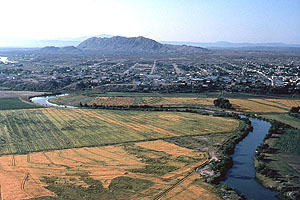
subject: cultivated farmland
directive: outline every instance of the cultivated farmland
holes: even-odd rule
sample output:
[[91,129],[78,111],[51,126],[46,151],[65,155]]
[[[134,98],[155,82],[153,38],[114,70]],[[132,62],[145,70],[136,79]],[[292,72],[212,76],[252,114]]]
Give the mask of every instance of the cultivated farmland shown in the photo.
[[[144,105],[153,106],[177,106],[186,107],[184,106],[193,107],[210,107],[214,106],[213,100],[217,98],[211,98],[184,95],[178,96],[161,96],[157,95],[149,96],[150,94],[144,96],[140,96],[143,94],[127,94],[125,93],[121,96],[106,96],[92,97],[93,95],[98,95],[94,93],[92,96],[84,95],[72,95],[63,97],[59,97],[49,100],[54,103],[72,105],[78,106],[80,102],[82,103],[86,103],[91,106],[95,104],[103,106],[128,106],[132,105],[139,106],[146,106]],[[268,113],[287,113],[292,106],[300,106],[300,100],[295,99],[255,98],[229,98],[228,99],[236,110],[245,112]],[[104,94],[98,94],[99,95],[106,95]],[[114,94],[116,95],[120,95],[122,94]]]
[[298,118],[296,118],[287,114],[274,114],[272,115],[262,115],[263,117],[274,120],[287,124],[298,129],[300,129],[300,119]]
[[32,103],[26,102],[25,101],[20,99],[21,98],[0,98],[0,110],[8,110],[23,109],[40,108],[44,106],[37,105]]
[[198,105],[213,106],[213,98],[200,98],[182,97],[143,97],[139,105],[148,105],[152,106],[163,105]]
[[219,199],[214,188],[202,180],[199,174],[195,173],[195,168],[207,162],[208,160],[208,153],[195,151],[159,140],[156,141],[142,142],[99,147],[83,148],[32,153],[25,155],[8,155],[0,156],[0,175],[1,195],[3,199],[24,199],[51,196],[55,195],[60,199],[156,199],[160,198],[165,199],[181,199],[186,195],[195,199],[203,198],[204,199],[208,198]]
[[234,108],[239,111],[248,112],[256,112],[265,113],[280,112],[278,113],[288,112],[288,109],[285,107],[278,105],[275,106],[274,103],[260,99],[229,99],[230,103],[233,104],[233,108]]
[[134,101],[134,98],[128,97],[98,97],[94,99],[88,104],[92,105],[94,104],[104,106],[126,106],[133,105]]
[[24,91],[12,91],[0,90],[0,98],[8,98],[23,97],[36,96],[44,94],[44,92],[40,92]]
[[0,154],[22,154],[32,152],[47,150],[64,149],[76,147],[84,147],[115,144],[136,141],[144,141],[165,138],[213,133],[228,132],[235,130],[239,125],[238,121],[233,119],[217,117],[211,117],[197,114],[173,112],[153,112],[131,111],[120,111],[77,109],[42,108],[40,109],[35,109],[4,111],[0,111]]

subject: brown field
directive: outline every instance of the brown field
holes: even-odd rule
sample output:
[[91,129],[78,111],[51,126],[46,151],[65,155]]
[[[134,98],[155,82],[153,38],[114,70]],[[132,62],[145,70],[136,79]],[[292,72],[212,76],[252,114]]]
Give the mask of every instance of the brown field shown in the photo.
[[133,105],[134,101],[134,98],[128,97],[96,97],[96,98],[92,100],[89,104],[91,105],[96,104],[96,105],[111,106],[126,106]]
[[[214,106],[213,102],[214,98],[189,97],[144,97],[140,98],[136,97],[98,97],[89,103],[91,106],[94,102],[98,105],[117,106],[141,105],[158,106],[162,105],[167,106]],[[232,103],[234,108],[238,111],[248,112],[271,113],[284,113],[289,111],[292,106],[300,106],[300,100],[293,100],[275,99],[253,98],[244,99],[238,98],[228,98],[231,103]]]
[[0,91],[0,98],[6,98],[21,97],[35,96],[44,94],[44,92],[39,92],[23,91]]
[[200,105],[213,106],[213,98],[200,98],[182,97],[143,97],[141,103],[140,101],[139,105],[150,105],[154,106],[161,105]]
[[89,104],[94,98],[95,97],[91,97],[82,95],[78,95],[70,94],[71,95],[63,96],[58,96],[54,98],[48,100],[49,102],[60,105],[68,105],[79,106],[80,104],[80,103],[84,105],[85,104]]
[[161,105],[201,105],[212,106],[213,104],[213,99],[211,98],[201,98],[179,97],[128,97],[95,97],[89,104],[89,105],[98,104],[96,105],[113,106],[119,106],[140,105],[158,106]]
[[300,106],[300,100],[288,99],[271,99],[257,98],[241,99],[237,99],[229,98],[230,102],[232,103],[234,108],[239,111],[251,112],[270,113],[274,112],[275,113],[286,113],[294,106]]
[[[81,95],[77,95],[79,100],[83,102],[89,102],[88,105],[93,105],[94,103],[98,105],[115,106],[143,105],[156,106],[164,105],[165,106],[207,106],[209,107],[214,106],[213,101],[217,98],[193,97],[179,97],[153,96],[155,97],[145,96],[143,97],[136,95],[126,97],[126,96],[121,97],[117,96],[107,97],[97,97],[92,100],[91,101],[92,97],[86,97],[86,99]],[[292,106],[300,106],[300,100],[292,99],[282,99],[260,98],[228,98],[232,104],[234,108],[239,111],[247,112],[270,113],[284,113],[289,111]],[[78,105],[80,101],[72,102],[72,98],[75,99],[76,95],[73,97],[69,96],[63,97],[65,99],[59,99],[59,97],[51,100],[55,103],[58,103]]]
[[292,107],[296,106],[300,106],[300,100],[293,100],[289,99],[291,100],[285,99],[266,99],[267,101],[274,102],[277,104],[284,106],[290,109]]
[[275,106],[273,102],[261,99],[233,99],[229,98],[229,100],[233,106],[237,111],[250,112],[251,112],[270,113],[275,112],[281,113],[288,112],[288,109],[285,107],[287,106],[280,106],[279,104]]
[[191,200],[209,200],[211,199],[215,200],[219,200],[223,199],[221,198],[217,195],[217,189],[212,186],[206,183],[205,182],[204,180],[199,178],[199,174],[198,174],[194,171],[193,173],[181,182],[173,189],[164,195],[162,195],[160,199],[165,200],[169,199],[176,200],[188,199]]
[[[101,182],[105,191],[118,199],[152,199],[160,195],[164,199],[182,199],[182,197],[191,197],[191,199],[202,199],[209,198],[218,199],[215,189],[200,179],[200,175],[194,172],[195,168],[208,161],[208,154],[203,152],[198,152],[159,140],[150,142],[142,142],[134,144],[118,145],[99,147],[71,149],[46,152],[40,152],[23,155],[6,155],[0,157],[0,176],[1,198],[8,200],[26,199],[44,196],[54,196],[57,191],[51,191],[45,188],[46,184],[44,180],[46,176],[50,179],[55,178],[55,184],[60,184],[62,187],[72,185],[72,188],[85,188],[90,187],[83,178],[82,174],[88,174],[88,177]],[[112,181],[124,176],[153,183],[152,185],[137,192],[112,191],[111,187]],[[170,167],[175,166],[171,170],[163,171],[154,167]],[[144,170],[147,165],[150,171]],[[153,166],[155,170],[151,170]],[[99,199],[102,199],[100,194]]]

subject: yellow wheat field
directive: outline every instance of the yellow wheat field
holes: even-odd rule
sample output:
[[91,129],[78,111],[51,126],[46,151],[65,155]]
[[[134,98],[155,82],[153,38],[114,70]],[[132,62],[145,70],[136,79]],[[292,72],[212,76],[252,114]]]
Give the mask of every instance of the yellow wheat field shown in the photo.
[[273,102],[277,104],[282,105],[284,107],[290,108],[293,107],[300,106],[300,100],[296,100],[280,99],[265,99],[268,101]]
[[97,97],[91,101],[90,104],[90,105],[97,104],[95,105],[110,106],[126,106],[133,105],[134,101],[134,98],[128,97]]
[[[87,173],[89,177],[95,180],[101,181],[104,188],[108,189],[113,179],[124,176],[146,180],[153,182],[152,186],[136,193],[126,193],[121,196],[117,196],[117,199],[151,199],[163,192],[167,190],[182,179],[186,179],[171,191],[166,193],[166,197],[175,195],[176,199],[180,199],[183,195],[187,194],[183,189],[185,188],[193,197],[201,199],[205,196],[210,197],[217,198],[215,189],[203,182],[195,184],[193,180],[201,178],[199,174],[193,172],[196,167],[208,161],[208,154],[203,152],[198,152],[159,140],[159,141],[150,142],[134,143],[126,145],[120,145],[60,150],[32,153],[25,155],[10,155],[0,156],[0,175],[1,195],[2,199],[13,200],[34,198],[44,196],[56,196],[54,192],[45,188],[48,185],[42,181],[44,177],[53,177],[57,178],[57,183],[62,184],[69,184],[81,187],[88,187],[84,181],[80,178],[80,174]],[[143,168],[147,165],[151,165],[155,166],[156,162],[145,161],[145,158],[151,158],[151,155],[164,160],[163,166],[176,166],[176,169],[162,175],[158,175],[154,173],[144,173],[131,171],[132,169]],[[170,148],[174,148],[174,153]]]
[[139,105],[150,105],[154,106],[161,105],[201,105],[212,106],[213,104],[213,98],[200,98],[182,97],[143,97],[141,103],[140,101]]
[[281,113],[286,112],[288,111],[283,107],[279,107],[274,106],[274,103],[272,106],[272,102],[269,103],[266,101],[261,100],[257,99],[231,99],[230,97],[229,102],[234,106],[232,107],[238,111],[251,112],[259,112],[263,113],[270,112],[277,112]]

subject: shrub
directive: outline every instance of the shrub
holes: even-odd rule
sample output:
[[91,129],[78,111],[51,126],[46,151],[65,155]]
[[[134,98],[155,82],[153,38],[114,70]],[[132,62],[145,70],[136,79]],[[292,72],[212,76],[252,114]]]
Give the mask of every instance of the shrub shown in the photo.
[[232,109],[232,105],[229,101],[228,99],[221,98],[217,98],[219,99],[214,100],[214,104],[217,108],[218,107],[225,109]]

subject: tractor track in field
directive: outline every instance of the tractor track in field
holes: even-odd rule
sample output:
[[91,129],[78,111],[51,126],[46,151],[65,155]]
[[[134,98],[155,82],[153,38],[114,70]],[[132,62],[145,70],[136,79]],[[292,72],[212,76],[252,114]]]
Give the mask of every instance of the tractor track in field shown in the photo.
[[154,197],[153,200],[157,200],[160,199],[168,193],[174,189],[182,183],[187,179],[194,173],[198,173],[196,171],[196,169],[206,164],[209,160],[207,157],[206,161],[199,166],[190,171],[187,175],[183,176],[185,177],[179,180],[171,186],[165,190]]

